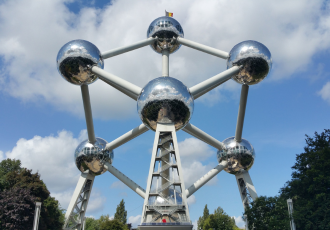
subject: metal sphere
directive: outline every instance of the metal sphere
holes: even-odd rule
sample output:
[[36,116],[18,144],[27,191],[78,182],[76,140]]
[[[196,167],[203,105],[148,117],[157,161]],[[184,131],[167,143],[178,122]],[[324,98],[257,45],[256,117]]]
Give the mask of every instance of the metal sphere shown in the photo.
[[188,89],[182,82],[174,78],[168,77],[161,77],[153,80],[148,83],[143,89],[137,101],[137,108],[140,118],[145,125],[150,129],[155,131],[158,123],[174,123],[176,130],[183,128],[189,121],[192,115],[194,106],[194,102],[193,98]]
[[249,40],[250,41],[244,41],[234,46],[230,52],[229,57],[227,61],[227,69],[233,66],[243,66],[239,72],[236,76],[232,77],[232,79],[241,84],[253,85],[258,83],[262,81],[266,77],[270,71],[272,66],[272,61],[271,54],[267,47],[257,41],[253,41]]
[[89,172],[94,175],[99,175],[103,174],[106,170],[104,167],[104,163],[108,162],[108,163],[112,164],[113,159],[114,155],[112,150],[104,150],[105,146],[106,146],[107,142],[101,138],[96,138],[96,143],[92,144],[87,140],[84,141],[76,148],[74,156],[76,165],[78,169],[82,172],[84,172],[89,169]]
[[73,84],[77,85],[90,84],[97,80],[97,76],[89,71],[89,66],[97,65],[99,67],[103,69],[104,63],[99,50],[95,45],[87,41],[83,40],[74,40],[69,42],[62,47],[58,53],[57,58],[57,67],[59,72],[64,79]]
[[169,53],[173,53],[179,49],[181,45],[177,42],[176,38],[179,37],[184,37],[184,33],[182,28],[179,22],[173,18],[171,17],[164,16],[156,19],[151,23],[148,29],[147,34],[147,38],[153,37],[157,37],[159,39],[152,44],[151,43],[151,48],[158,53],[163,53],[161,52],[165,49],[169,49]]
[[244,171],[248,171],[253,165],[255,157],[255,152],[253,147],[247,140],[242,138],[241,142],[237,142],[234,137],[231,137],[224,140],[223,143],[226,147],[227,148],[223,150],[219,150],[217,153],[217,157],[219,164],[223,161],[228,161],[228,165],[224,170],[229,173],[232,174],[238,174]]

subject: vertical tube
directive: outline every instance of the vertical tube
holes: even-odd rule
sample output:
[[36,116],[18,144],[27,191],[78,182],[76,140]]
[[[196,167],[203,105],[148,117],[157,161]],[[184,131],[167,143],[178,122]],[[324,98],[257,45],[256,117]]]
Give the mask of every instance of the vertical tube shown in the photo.
[[239,108],[237,122],[235,137],[235,139],[237,142],[241,142],[242,136],[243,126],[245,114],[246,107],[248,94],[249,86],[245,84],[242,85],[241,94]]
[[162,52],[162,76],[164,77],[168,77],[169,75],[169,51],[168,49],[164,49]]
[[290,226],[291,230],[296,230],[296,229],[293,217],[292,218],[293,212],[293,204],[292,199],[287,199],[288,211],[289,211],[290,221]]
[[94,144],[96,141],[94,130],[93,122],[91,105],[90,100],[88,85],[82,85],[81,88],[83,102],[85,114],[86,124],[87,125],[88,137],[90,143]]
[[36,202],[35,212],[34,216],[33,229],[34,230],[38,230],[39,220],[40,214],[41,204],[43,203],[39,202]]

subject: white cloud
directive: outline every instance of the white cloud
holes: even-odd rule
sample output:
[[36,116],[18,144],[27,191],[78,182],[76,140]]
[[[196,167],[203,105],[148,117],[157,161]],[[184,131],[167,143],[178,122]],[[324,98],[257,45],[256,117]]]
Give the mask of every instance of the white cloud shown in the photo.
[[5,159],[4,156],[4,155],[3,151],[0,151],[0,162]]
[[326,101],[330,104],[330,81],[326,83],[318,93],[318,96],[319,94],[322,98],[322,99]]
[[20,159],[23,167],[25,167],[41,174],[41,178],[46,184],[49,190],[55,193],[76,185],[80,173],[77,169],[74,162],[73,155],[75,149],[82,140],[87,138],[85,130],[82,132],[78,138],[74,138],[70,132],[64,130],[59,132],[56,137],[52,135],[44,137],[36,136],[29,140],[23,138],[18,140],[15,147],[12,150],[5,153],[7,158]]
[[[20,159],[23,167],[33,170],[34,173],[39,172],[42,179],[53,196],[58,200],[63,208],[67,208],[79,178],[80,172],[76,167],[73,158],[74,151],[75,149],[81,141],[87,139],[87,134],[86,130],[81,131],[78,138],[74,138],[71,132],[63,130],[63,131],[58,132],[57,136],[52,135],[44,137],[36,136],[29,140],[23,138],[18,140],[15,147],[10,151],[6,152],[4,158]],[[103,209],[106,198],[102,196],[101,192],[94,189],[92,191],[90,200],[87,211],[92,213]],[[0,158],[3,154],[0,150]]]
[[131,223],[132,225],[132,227],[137,227],[137,224],[138,226],[141,222],[141,215],[136,215],[138,216],[130,216],[128,219],[128,223]]
[[[99,211],[104,209],[104,205],[106,202],[106,197],[103,196],[102,193],[94,188],[92,191],[90,199],[88,204],[87,213],[94,213],[99,212]],[[110,218],[111,220],[111,217]]]
[[242,216],[235,217],[234,215],[235,222],[236,224],[236,226],[240,228],[245,227],[245,222],[242,217]]
[[111,188],[115,188],[124,189],[128,187],[123,183],[120,181],[116,181],[112,183],[110,187]]
[[[281,0],[274,2],[260,0],[237,2],[225,0],[210,0],[206,2],[186,0],[180,1],[171,0],[154,2],[150,0],[134,1],[124,0],[116,1],[102,9],[86,7],[77,14],[68,11],[65,0],[44,1],[36,0],[27,1],[21,0],[13,0],[0,3],[1,26],[0,55],[4,64],[0,78],[0,90],[24,101],[37,103],[46,102],[59,109],[83,116],[80,92],[79,88],[64,81],[56,71],[55,59],[61,46],[71,40],[80,38],[90,41],[103,51],[129,44],[144,39],[147,28],[151,21],[162,14],[164,8],[170,8],[175,14],[175,18],[182,24],[186,38],[227,51],[241,41],[251,39],[264,43],[272,52],[274,63],[273,79],[287,77],[298,71],[305,71],[313,56],[321,49],[329,49],[330,15],[325,13],[330,5],[322,0],[295,0],[291,1]],[[149,46],[105,61],[105,69],[142,87],[150,80],[159,76],[161,72],[161,56],[153,52]],[[224,70],[226,62],[183,46],[180,50],[170,57],[170,75],[179,79],[189,86],[193,85]],[[90,86],[91,100],[95,117],[107,119],[119,119],[136,114],[134,101],[99,80]],[[222,92],[213,94],[215,103],[223,96]],[[226,82],[224,89],[232,90]],[[227,22],[218,23],[225,17]],[[111,100],[99,100],[106,97]],[[145,12],[142,16],[140,12]]]
[[[205,143],[195,138],[188,138],[183,141],[178,143],[181,157],[182,167],[184,174],[185,185],[187,189],[190,186],[209,171],[218,164],[217,163],[215,155],[215,152]],[[213,156],[214,158],[214,164],[206,165],[202,164],[202,160],[203,161],[208,159]],[[216,177],[212,178],[206,185],[214,185],[217,181]]]
[[187,203],[190,205],[191,205],[195,203],[196,203],[196,197],[193,195],[192,195],[187,199]]
[[194,226],[193,229],[196,230],[197,230],[198,225],[197,224],[197,220],[196,220],[192,222],[193,226]]

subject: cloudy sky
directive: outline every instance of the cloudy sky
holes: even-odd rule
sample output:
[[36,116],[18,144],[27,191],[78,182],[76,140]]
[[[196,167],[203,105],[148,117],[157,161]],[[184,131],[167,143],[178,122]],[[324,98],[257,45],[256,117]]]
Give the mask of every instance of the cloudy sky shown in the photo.
[[[234,45],[245,40],[256,40],[267,46],[272,54],[273,70],[262,83],[250,87],[243,136],[255,146],[257,158],[250,174],[259,195],[274,196],[290,177],[296,154],[303,152],[305,134],[311,135],[329,127],[330,99],[330,5],[329,1],[313,0],[270,1],[216,0],[199,1],[191,0],[136,1],[120,0],[115,1],[103,0],[85,1],[79,0],[1,0],[0,5],[0,138],[0,160],[8,157],[22,160],[23,166],[40,173],[52,195],[59,200],[63,208],[67,206],[80,174],[73,161],[73,152],[80,142],[87,138],[80,88],[68,83],[58,73],[56,67],[57,52],[67,42],[76,39],[88,40],[104,51],[145,39],[147,28],[154,19],[164,15],[165,10],[174,13],[174,18],[180,22],[185,34],[185,38],[229,52]],[[136,110],[136,102],[99,80],[89,87],[96,135],[110,142],[141,123]],[[221,141],[234,135],[240,94],[240,85],[231,80],[195,101],[195,108],[191,123]],[[222,172],[189,199],[191,219],[194,223],[201,214],[206,203],[212,213],[219,205],[231,216],[235,216],[238,225],[242,225],[241,217],[243,210],[234,175]],[[103,214],[113,215],[121,199],[125,200],[130,222],[136,224],[140,221],[143,200],[127,188],[109,173],[96,177],[87,215],[97,217]],[[105,60],[105,70],[142,87],[149,81],[161,75],[161,56],[147,47]],[[170,56],[170,76],[180,80],[189,87],[217,74],[226,69],[226,61],[182,46],[179,51]],[[154,132],[150,131],[115,150],[115,157],[113,165],[140,185],[145,188],[149,168]],[[190,185],[209,170],[217,165],[216,150],[179,130],[178,136],[186,186]]]

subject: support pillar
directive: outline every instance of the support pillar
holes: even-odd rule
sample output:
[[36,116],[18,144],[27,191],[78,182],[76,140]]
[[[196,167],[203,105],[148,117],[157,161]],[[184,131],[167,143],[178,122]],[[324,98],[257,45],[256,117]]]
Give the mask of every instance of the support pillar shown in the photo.
[[[250,176],[248,172],[249,171],[244,171],[244,172],[238,175],[236,175],[236,179],[239,190],[243,205],[245,211],[246,208],[249,204],[251,198],[254,202],[256,200],[258,196],[257,195],[256,190],[253,184]],[[248,230],[248,224],[247,217],[245,218],[246,220],[246,230]]]
[[[191,230],[193,226],[191,223],[189,213],[182,170],[180,157],[174,124],[157,124],[157,126],[151,160],[143,209],[141,224],[139,227],[140,230],[150,229],[177,230],[175,229]],[[161,183],[157,183],[160,178]]]
[[86,213],[87,207],[91,192],[95,176],[92,175],[88,173],[81,173],[81,175],[79,179],[75,190],[70,202],[69,206],[65,215],[65,221],[63,229],[65,230],[74,229],[78,230],[82,230],[84,218]]
[[245,209],[245,206],[249,204],[250,200],[249,202],[250,197],[253,201],[258,197],[256,191],[256,190],[253,184],[250,176],[248,172],[249,171],[244,171],[244,172],[238,175],[236,175],[236,179],[239,190],[241,197],[244,209]]

